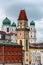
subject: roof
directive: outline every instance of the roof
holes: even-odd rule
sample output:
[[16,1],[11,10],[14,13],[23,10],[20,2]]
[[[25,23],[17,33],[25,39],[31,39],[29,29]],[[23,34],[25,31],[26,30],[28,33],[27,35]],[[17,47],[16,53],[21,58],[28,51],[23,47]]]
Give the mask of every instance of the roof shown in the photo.
[[16,25],[14,21],[11,26],[14,27],[16,27]]
[[10,32],[11,33],[6,33],[6,35],[10,35],[10,36],[14,34],[16,35],[16,33]]
[[10,25],[11,23],[11,21],[6,17],[3,21],[3,25]]
[[30,25],[35,25],[35,21],[34,23],[33,19],[30,23]]
[[0,34],[6,34],[6,32],[2,31],[0,31]]
[[18,47],[22,47],[22,45],[18,45],[17,43],[9,42],[11,41],[1,40],[0,38],[0,46],[13,46]]
[[32,44],[29,44],[29,47],[32,48],[43,48],[43,43],[36,43]]
[[19,15],[18,20],[24,20],[28,21],[25,10],[20,10],[20,14]]

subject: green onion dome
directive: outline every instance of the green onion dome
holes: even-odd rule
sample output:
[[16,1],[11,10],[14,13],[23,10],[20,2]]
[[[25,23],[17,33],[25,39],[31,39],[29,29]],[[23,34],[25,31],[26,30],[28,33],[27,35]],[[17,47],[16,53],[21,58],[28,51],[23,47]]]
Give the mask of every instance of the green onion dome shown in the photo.
[[6,17],[3,21],[3,25],[10,25],[11,23],[11,21]]
[[35,25],[35,21],[34,23],[33,19],[30,23],[30,25]]
[[16,25],[14,21],[11,26],[16,27]]

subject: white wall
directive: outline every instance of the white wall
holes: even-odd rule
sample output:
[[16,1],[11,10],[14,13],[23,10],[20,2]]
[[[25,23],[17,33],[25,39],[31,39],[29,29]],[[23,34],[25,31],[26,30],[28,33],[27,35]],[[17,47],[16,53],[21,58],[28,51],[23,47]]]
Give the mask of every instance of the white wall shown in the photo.
[[[30,26],[29,38],[29,42],[31,43],[35,43],[36,41],[36,31],[35,26]],[[31,28],[32,28],[32,29],[31,30]],[[31,38],[31,36],[32,36],[32,37]]]
[[14,33],[11,37],[11,42],[17,43],[16,42],[16,37]]
[[11,32],[16,33],[16,27],[11,27]]
[[1,33],[0,35],[0,40],[1,38]]
[[41,53],[41,64],[43,65],[43,50]]
[[9,33],[11,30],[10,26],[2,25],[2,31],[6,31],[4,32],[8,33],[7,30],[8,27],[9,29]]
[[6,35],[5,38],[6,39],[11,40],[11,36],[10,35]]

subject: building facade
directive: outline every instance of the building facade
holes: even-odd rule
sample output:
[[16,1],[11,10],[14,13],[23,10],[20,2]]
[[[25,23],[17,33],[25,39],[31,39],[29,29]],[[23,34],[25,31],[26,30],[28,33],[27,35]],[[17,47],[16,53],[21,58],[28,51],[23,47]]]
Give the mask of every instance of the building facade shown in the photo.
[[13,44],[9,43],[11,44],[8,43],[4,44],[6,43],[1,44],[0,42],[0,65],[23,65],[22,58],[22,45]]
[[43,47],[43,43],[36,43],[38,44],[33,43],[35,44],[30,44],[29,47],[29,64],[32,65],[39,65],[43,64],[42,61],[42,55]]

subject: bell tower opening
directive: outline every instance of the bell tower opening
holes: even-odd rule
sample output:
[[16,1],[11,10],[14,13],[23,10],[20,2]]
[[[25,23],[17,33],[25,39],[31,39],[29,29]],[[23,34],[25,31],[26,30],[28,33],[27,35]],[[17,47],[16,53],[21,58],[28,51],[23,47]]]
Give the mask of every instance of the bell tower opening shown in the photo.
[[20,40],[20,44],[22,45],[22,40]]
[[26,40],[26,51],[28,51],[28,40]]

